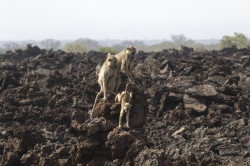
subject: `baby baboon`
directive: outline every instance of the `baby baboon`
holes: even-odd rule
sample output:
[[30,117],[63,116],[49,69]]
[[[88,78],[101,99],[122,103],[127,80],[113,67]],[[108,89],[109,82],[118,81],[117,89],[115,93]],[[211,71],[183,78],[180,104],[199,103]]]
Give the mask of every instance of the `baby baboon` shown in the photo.
[[118,62],[118,74],[116,82],[115,92],[119,92],[118,91],[120,85],[121,79],[119,72],[121,71],[125,73],[129,79],[130,82],[134,82],[134,80],[131,75],[130,72],[130,67],[132,62],[134,58],[134,54],[136,53],[136,48],[131,46],[129,46],[129,47],[117,54],[114,56],[117,58]]
[[128,90],[128,86],[131,84],[129,82],[126,86],[125,92],[124,90],[121,94],[119,93],[118,93],[115,99],[115,101],[120,103],[121,105],[121,109],[119,119],[119,126],[117,127],[122,128],[122,119],[125,112],[126,112],[126,127],[129,128],[130,128],[129,123],[130,110],[132,106],[130,103],[132,98],[133,94],[131,91],[129,94]]
[[108,53],[107,57],[105,61],[102,66],[98,75],[98,82],[101,88],[99,93],[97,95],[95,99],[95,100],[92,111],[94,110],[97,101],[103,93],[104,96],[104,100],[108,99],[107,98],[107,94],[110,93],[116,94],[114,92],[114,91],[116,83],[117,73],[117,60],[115,56]]

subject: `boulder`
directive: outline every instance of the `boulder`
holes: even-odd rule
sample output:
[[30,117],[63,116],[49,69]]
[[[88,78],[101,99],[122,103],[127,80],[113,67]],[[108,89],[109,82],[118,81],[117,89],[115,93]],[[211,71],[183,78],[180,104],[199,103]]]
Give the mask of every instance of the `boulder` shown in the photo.
[[194,86],[194,87],[186,89],[185,92],[187,94],[193,97],[213,97],[217,95],[218,93],[215,88],[211,85],[206,84],[204,85]]
[[207,107],[205,103],[206,101],[205,99],[201,99],[200,97],[200,99],[194,98],[186,94],[185,94],[183,98],[184,105],[186,109],[189,109],[190,108],[200,113],[204,113],[206,111]]

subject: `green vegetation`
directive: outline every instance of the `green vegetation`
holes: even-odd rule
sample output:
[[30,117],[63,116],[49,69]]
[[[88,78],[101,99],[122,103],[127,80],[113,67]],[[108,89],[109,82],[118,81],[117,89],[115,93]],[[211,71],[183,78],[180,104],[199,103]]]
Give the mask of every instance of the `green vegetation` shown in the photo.
[[235,47],[239,49],[245,48],[249,48],[250,46],[250,42],[244,34],[240,33],[234,33],[234,36],[223,36],[223,37],[220,42],[220,49],[226,48],[230,48]]
[[69,43],[65,44],[64,49],[66,52],[81,53],[83,53],[89,51],[89,49],[84,45],[80,43],[76,42],[71,42],[73,43]]
[[97,41],[86,38],[81,38],[74,41],[75,42],[70,42],[66,44],[65,45],[63,49],[65,50],[63,51],[69,52],[80,53],[87,52],[91,50],[96,50],[100,48],[100,47]]
[[191,47],[196,49],[200,49],[215,50],[219,49],[219,48],[218,44],[204,44],[198,43],[193,40],[189,39],[182,34],[178,35],[172,35],[171,37],[171,41],[165,41],[161,43],[150,46],[146,48],[146,51],[161,51],[165,49],[175,48],[176,49],[180,49],[182,45],[184,46]]
[[147,51],[152,51],[156,52],[157,51],[161,51],[165,49],[174,48],[178,49],[177,48],[177,45],[174,43],[170,41],[166,41],[164,42],[150,46],[151,47],[147,48]]
[[114,48],[108,47],[102,47],[97,51],[105,53],[109,53],[114,54],[118,52],[113,49]]
[[99,42],[91,39],[85,38],[79,38],[81,39],[77,39],[74,43],[77,43],[85,46],[85,48],[86,46],[88,50],[96,50],[100,48],[99,44],[97,43]]
[[118,44],[116,44],[110,47],[117,52],[119,52],[125,48],[129,46],[133,46],[137,48],[137,50],[142,50],[146,51],[146,49],[150,46],[145,45],[143,41],[141,41],[137,40],[133,41],[126,40]]
[[172,35],[170,40],[166,40],[160,43],[148,45],[146,45],[144,41],[140,40],[136,40],[132,41],[126,40],[119,43],[119,41],[114,44],[110,46],[100,45],[98,41],[86,38],[80,38],[74,41],[66,42],[52,39],[48,39],[40,41],[23,41],[11,42],[13,41],[5,42],[0,42],[0,53],[4,53],[9,50],[24,49],[28,43],[32,44],[34,46],[36,45],[44,49],[51,49],[56,50],[61,49],[67,52],[80,53],[87,52],[91,50],[107,53],[115,53],[119,52],[128,46],[132,46],[136,47],[138,51],[141,50],[147,52],[157,51],[161,51],[165,49],[172,49],[170,48],[180,49],[182,45],[184,46],[191,47],[198,50],[216,50],[226,48],[235,47],[239,49],[244,48],[250,48],[250,42],[248,38],[244,34],[235,32],[233,36],[225,36],[218,42],[210,44],[203,44],[188,38],[182,34],[178,35]]

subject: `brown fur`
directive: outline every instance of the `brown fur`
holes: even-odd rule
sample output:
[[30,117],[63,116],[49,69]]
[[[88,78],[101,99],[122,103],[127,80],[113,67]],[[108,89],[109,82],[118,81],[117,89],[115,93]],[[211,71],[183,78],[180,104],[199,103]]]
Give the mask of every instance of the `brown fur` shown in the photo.
[[136,53],[136,48],[131,46],[129,46],[129,47],[117,54],[114,56],[117,58],[118,62],[118,75],[116,81],[115,93],[116,91],[117,93],[120,86],[121,78],[119,72],[120,74],[120,71],[124,72],[127,76],[128,77],[130,82],[134,82],[134,80],[131,75],[130,72],[130,67],[132,62],[134,58],[134,54]]
[[97,101],[103,93],[104,97],[104,100],[107,100],[107,95],[108,93],[112,93],[115,94],[114,92],[116,83],[117,75],[117,60],[115,56],[109,53],[105,61],[102,66],[98,75],[98,82],[100,86],[100,91],[97,95],[95,99],[95,100],[92,111],[93,111],[96,105]]
[[124,90],[122,93],[118,93],[115,99],[115,101],[120,103],[121,105],[121,109],[119,119],[119,126],[117,127],[122,128],[122,119],[125,112],[126,112],[126,127],[129,128],[130,126],[129,127],[129,122],[130,110],[132,106],[130,103],[132,99],[133,94],[132,92],[128,92],[128,87],[130,84],[129,82],[126,86],[125,92]]

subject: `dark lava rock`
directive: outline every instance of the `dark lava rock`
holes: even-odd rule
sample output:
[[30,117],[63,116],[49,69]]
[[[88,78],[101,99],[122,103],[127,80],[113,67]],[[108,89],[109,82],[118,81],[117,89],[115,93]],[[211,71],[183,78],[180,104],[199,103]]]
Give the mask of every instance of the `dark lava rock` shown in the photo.
[[[183,46],[180,50],[174,49],[168,49],[161,52],[146,52],[138,51],[131,66],[131,72],[136,84],[132,88],[134,95],[131,103],[130,128],[117,129],[120,110],[120,104],[114,102],[115,95],[111,95],[107,101],[100,100],[90,117],[90,111],[99,88],[96,74],[98,67],[105,60],[106,54],[93,51],[81,54],[67,53],[61,50],[56,51],[40,49],[36,46],[28,45],[25,50],[9,51],[5,54],[0,55],[0,115],[0,165],[7,166],[35,166],[39,165],[50,166],[63,166],[86,165],[97,166],[102,165],[109,166],[132,165],[170,165],[174,166],[197,165],[250,165],[249,145],[250,121],[250,49],[229,48],[218,51],[195,51],[191,48]],[[127,79],[126,74],[122,74],[122,82],[119,92],[124,90]]]
[[201,98],[193,98],[188,95],[184,95],[183,101],[184,103],[185,108],[188,109],[190,108],[200,113],[204,112],[207,108],[206,103],[205,105],[206,100]]

